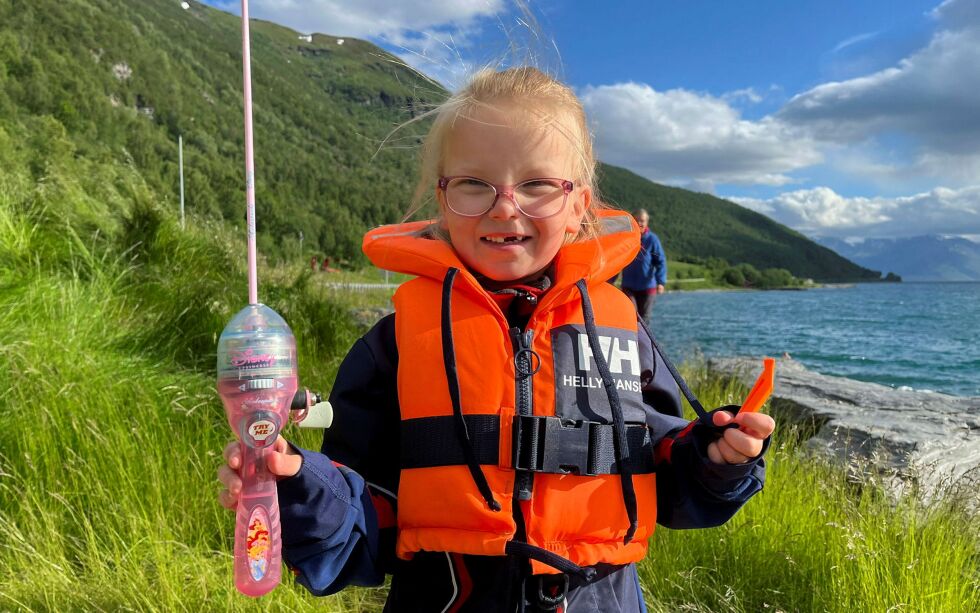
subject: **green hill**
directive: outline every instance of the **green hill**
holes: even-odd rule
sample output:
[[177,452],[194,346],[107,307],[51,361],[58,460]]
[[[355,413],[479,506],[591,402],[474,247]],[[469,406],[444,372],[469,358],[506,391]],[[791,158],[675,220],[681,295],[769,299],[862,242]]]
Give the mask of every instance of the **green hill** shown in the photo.
[[[152,189],[177,209],[178,204],[178,135],[183,134],[188,211],[200,218],[224,218],[240,224],[243,214],[243,148],[240,21],[235,16],[195,3],[186,11],[174,0],[40,0],[36,1],[0,0],[0,124],[48,115],[63,125],[78,155],[102,161],[121,161],[138,169]],[[396,219],[407,206],[415,160],[407,150],[378,146],[393,127],[411,117],[413,110],[445,95],[386,53],[366,42],[316,35],[311,43],[299,39],[294,31],[258,21],[253,26],[253,70],[258,222],[261,249],[265,254],[298,255],[298,232],[303,231],[307,246],[350,258],[359,252],[362,229]]]
[[[177,136],[183,135],[187,210],[194,220],[223,219],[240,226],[244,214],[240,26],[239,18],[192,1],[185,11],[177,0],[0,0],[0,125],[13,135],[24,133],[33,147],[51,147],[35,135],[51,132],[77,156],[95,165],[118,163],[136,170],[152,193],[169,207],[178,208]],[[415,147],[425,122],[399,131],[382,147],[391,130],[446,97],[446,91],[401,65],[395,57],[369,43],[316,34],[309,43],[293,31],[264,21],[252,26],[259,252],[275,258],[301,259],[314,251],[361,263],[360,240],[366,228],[398,220],[407,207],[415,175]],[[784,267],[798,276],[826,280],[874,279],[878,276],[760,215],[711,196],[656,185],[623,169],[605,166],[602,187],[607,199],[628,208],[647,207],[672,259],[700,262],[712,257],[763,268]],[[44,177],[44,167],[32,167],[34,180]]]

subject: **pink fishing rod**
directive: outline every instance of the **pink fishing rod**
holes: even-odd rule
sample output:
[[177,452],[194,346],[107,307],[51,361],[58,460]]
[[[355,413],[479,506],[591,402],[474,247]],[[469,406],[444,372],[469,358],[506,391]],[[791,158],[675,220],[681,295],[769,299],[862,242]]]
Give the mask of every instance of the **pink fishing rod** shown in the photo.
[[257,290],[257,260],[255,212],[255,193],[253,140],[251,75],[250,36],[248,6],[248,0],[242,0],[242,36],[244,99],[245,153],[246,207],[248,264],[249,304],[253,305],[258,303]]
[[272,309],[258,302],[252,115],[248,2],[242,0],[245,147],[249,304],[232,318],[219,337],[217,352],[217,388],[223,402],[230,427],[239,440],[242,462],[240,472],[242,487],[237,508],[234,551],[234,583],[241,593],[254,597],[267,593],[279,583],[281,578],[281,541],[276,482],[275,476],[268,470],[266,458],[293,409],[304,415],[311,405],[320,401],[319,396],[304,389],[298,393],[295,337],[283,318]]

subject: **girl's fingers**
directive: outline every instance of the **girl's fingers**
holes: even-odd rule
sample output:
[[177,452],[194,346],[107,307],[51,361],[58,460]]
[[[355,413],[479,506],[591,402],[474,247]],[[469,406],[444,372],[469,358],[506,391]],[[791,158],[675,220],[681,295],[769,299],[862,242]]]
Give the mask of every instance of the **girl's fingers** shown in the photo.
[[277,450],[267,456],[266,461],[269,471],[273,474],[279,477],[290,477],[296,475],[300,470],[302,463],[302,456],[289,452],[280,452]]
[[756,413],[740,413],[733,416],[729,411],[717,411],[711,416],[715,426],[725,426],[732,423],[738,424],[738,428],[731,428],[724,430],[722,437],[709,445],[708,450],[709,459],[713,462],[721,464],[725,463],[738,464],[747,462],[757,457],[762,451],[764,439],[771,435],[774,429],[774,420],[768,415]]
[[218,470],[218,478],[225,488],[219,492],[218,499],[220,504],[227,509],[232,509],[236,508],[241,490],[241,481],[236,471],[232,469],[227,465],[222,465]]
[[[217,472],[217,477],[224,487],[218,494],[218,500],[221,505],[229,510],[237,507],[242,488],[242,482],[238,472],[241,467],[241,456],[240,445],[238,441],[232,441],[223,449],[223,456],[227,463],[220,466]],[[278,437],[269,453],[266,457],[267,465],[271,473],[279,477],[287,477],[295,475],[302,466],[302,456],[294,452],[285,439]]]
[[226,465],[222,465],[218,471],[218,479],[226,488],[237,496],[241,489],[241,480],[237,472],[233,470]]
[[768,415],[760,413],[739,413],[733,420],[739,424],[739,429],[760,439],[764,439],[771,435],[775,427],[775,423],[772,417]]
[[229,467],[236,469],[240,468],[241,460],[240,445],[238,441],[232,441],[223,449],[223,455]]
[[721,440],[725,442],[733,451],[748,458],[752,458],[758,455],[762,450],[763,441],[750,434],[740,430],[732,428],[725,431]]
[[715,464],[725,464],[726,462],[718,449],[718,444],[715,440],[708,445],[707,451],[709,460]]
[[749,457],[741,453],[735,449],[724,439],[719,439],[717,442],[717,448],[724,462],[731,464],[740,464],[749,461]]
[[302,465],[302,456],[295,452],[286,439],[279,435],[266,456],[266,464],[270,472],[278,477],[289,477],[293,476],[298,472]]
[[712,414],[712,421],[715,426],[725,426],[733,421],[733,416],[730,412],[726,411],[717,411]]
[[219,504],[227,509],[236,509],[238,502],[238,495],[233,495],[227,490],[222,490],[218,496]]
[[276,440],[273,446],[273,450],[280,453],[287,453],[290,451],[290,447],[287,441],[280,434]]

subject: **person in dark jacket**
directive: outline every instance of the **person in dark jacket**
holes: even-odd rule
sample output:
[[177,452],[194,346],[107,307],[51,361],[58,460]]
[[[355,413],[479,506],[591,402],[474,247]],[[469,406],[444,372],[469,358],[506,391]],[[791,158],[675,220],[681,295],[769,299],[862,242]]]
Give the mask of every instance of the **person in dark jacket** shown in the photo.
[[621,288],[633,302],[642,320],[648,323],[656,296],[664,293],[667,280],[667,259],[658,236],[648,228],[649,214],[645,209],[639,209],[634,216],[641,230],[641,248],[635,259],[623,270]]

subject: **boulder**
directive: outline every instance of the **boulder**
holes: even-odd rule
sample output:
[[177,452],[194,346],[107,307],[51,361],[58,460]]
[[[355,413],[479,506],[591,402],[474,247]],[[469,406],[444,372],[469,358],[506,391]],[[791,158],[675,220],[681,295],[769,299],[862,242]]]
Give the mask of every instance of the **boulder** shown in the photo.
[[[890,482],[899,488],[914,482],[926,498],[941,485],[953,481],[976,480],[980,471],[980,397],[960,397],[938,393],[896,389],[883,385],[816,373],[785,355],[777,360],[770,414],[804,426],[801,431],[809,436],[805,444],[808,448],[854,467],[873,467],[885,474],[900,478]],[[715,358],[708,361],[710,371],[735,377],[750,387],[761,370],[761,358]]]

